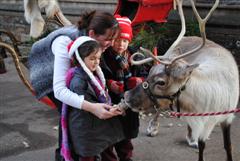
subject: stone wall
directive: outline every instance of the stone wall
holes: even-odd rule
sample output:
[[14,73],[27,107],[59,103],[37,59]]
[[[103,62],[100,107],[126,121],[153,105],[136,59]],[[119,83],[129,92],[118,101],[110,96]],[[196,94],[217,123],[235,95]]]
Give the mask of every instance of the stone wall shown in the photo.
[[[211,17],[207,23],[206,28],[207,38],[225,47],[231,51],[234,55],[239,63],[240,65],[240,9],[240,1],[238,0],[220,0],[220,4]],[[211,7],[214,0],[196,0],[197,6],[197,8],[201,16],[204,17],[209,11]],[[187,23],[188,22],[193,23],[197,23],[193,13],[192,10],[190,3],[186,0],[184,6],[184,11]],[[169,17],[169,23],[175,24],[179,26],[180,26],[179,22],[179,18],[176,12],[172,12]]]
[[[221,0],[221,3],[217,10],[214,13],[207,25],[207,34],[209,38],[233,51],[233,53],[240,55],[239,50],[240,52],[240,1],[236,0]],[[28,35],[29,31],[29,23],[28,25],[24,18],[23,5],[23,0],[0,0],[0,29],[5,29],[13,32],[19,41],[25,41],[30,39]],[[59,0],[60,6],[62,10],[66,17],[70,19],[73,23],[77,22],[79,16],[82,12],[96,9],[100,10],[104,10],[113,13],[114,10],[118,1],[116,0]],[[213,0],[196,0],[198,9],[201,15],[205,15],[208,11],[210,7]],[[190,4],[185,0],[184,9],[187,21],[193,21],[194,17],[191,10]],[[178,16],[175,12],[171,12],[168,19],[168,23],[178,24],[179,20]]]
[[[25,41],[29,39],[30,39],[28,35],[29,33],[29,25],[25,20],[24,15],[23,4],[23,0],[1,0],[0,3],[0,29],[4,29],[13,32],[19,41]],[[59,0],[59,3],[62,10],[64,14],[71,22],[76,23],[80,14],[86,11],[94,10],[96,10],[94,9],[107,11],[112,13],[117,3],[117,0],[85,0]]]

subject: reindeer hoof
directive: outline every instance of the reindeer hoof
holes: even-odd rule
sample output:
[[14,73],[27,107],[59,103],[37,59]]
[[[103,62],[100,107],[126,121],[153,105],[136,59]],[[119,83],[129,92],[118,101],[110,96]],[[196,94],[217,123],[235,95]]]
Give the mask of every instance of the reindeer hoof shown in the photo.
[[149,123],[149,124],[147,128],[147,136],[153,137],[157,135],[159,131],[159,123],[153,120],[152,119]]
[[188,137],[190,136],[186,136],[186,140],[189,146],[193,148],[198,149],[198,142],[195,140],[191,138]]
[[147,129],[147,136],[152,137],[156,136],[158,134],[158,130],[150,131]]

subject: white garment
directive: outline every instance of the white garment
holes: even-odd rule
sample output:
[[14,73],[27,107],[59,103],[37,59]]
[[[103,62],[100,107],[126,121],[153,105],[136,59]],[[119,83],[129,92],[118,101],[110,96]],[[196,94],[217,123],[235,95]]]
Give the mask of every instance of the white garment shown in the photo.
[[84,101],[84,97],[83,95],[79,95],[69,90],[66,85],[66,74],[68,70],[70,67],[71,59],[67,48],[68,44],[72,41],[69,37],[65,36],[59,36],[53,41],[52,46],[52,51],[55,56],[54,65],[53,84],[53,89],[55,98],[66,104],[76,108],[81,109],[83,101]]

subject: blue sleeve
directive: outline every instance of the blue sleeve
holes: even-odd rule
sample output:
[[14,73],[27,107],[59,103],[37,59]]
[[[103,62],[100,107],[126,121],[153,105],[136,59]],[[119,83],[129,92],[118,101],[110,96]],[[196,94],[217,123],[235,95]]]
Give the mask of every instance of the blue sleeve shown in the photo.
[[70,83],[70,90],[79,95],[85,95],[86,93],[86,92],[88,85],[87,80],[81,77],[77,74],[75,74],[72,79]]

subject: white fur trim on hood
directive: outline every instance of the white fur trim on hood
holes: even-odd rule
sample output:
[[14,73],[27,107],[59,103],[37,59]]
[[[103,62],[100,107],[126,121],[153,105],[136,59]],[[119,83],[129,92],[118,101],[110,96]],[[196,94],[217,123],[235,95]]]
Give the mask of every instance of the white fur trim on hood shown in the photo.
[[92,82],[98,89],[101,93],[101,94],[106,96],[105,92],[104,88],[105,90],[106,81],[104,77],[103,73],[99,65],[98,68],[97,66],[96,72],[98,76],[104,87],[102,87],[96,79],[93,74],[88,68],[85,64],[83,60],[81,58],[77,49],[84,43],[88,41],[95,41],[97,40],[90,38],[92,37],[85,36],[81,36],[75,40],[70,48],[69,53],[71,57],[75,54],[76,58],[83,69],[87,74],[90,78]]
[[96,41],[96,40],[90,37],[86,36],[81,36],[79,37],[75,40],[74,41],[70,48],[69,53],[70,57],[72,57],[74,53],[78,48],[79,47],[84,43],[88,41]]

